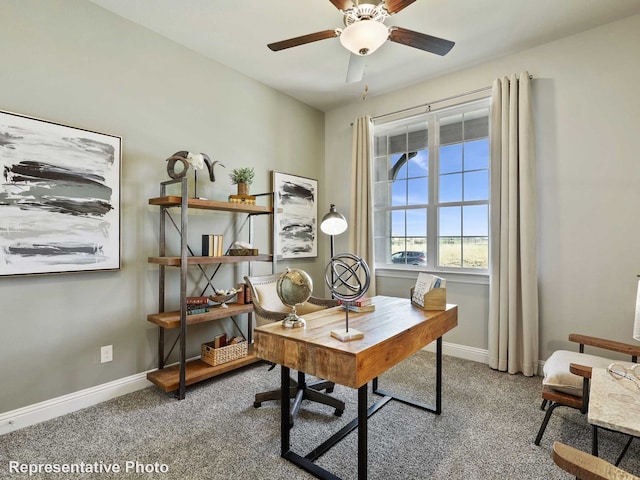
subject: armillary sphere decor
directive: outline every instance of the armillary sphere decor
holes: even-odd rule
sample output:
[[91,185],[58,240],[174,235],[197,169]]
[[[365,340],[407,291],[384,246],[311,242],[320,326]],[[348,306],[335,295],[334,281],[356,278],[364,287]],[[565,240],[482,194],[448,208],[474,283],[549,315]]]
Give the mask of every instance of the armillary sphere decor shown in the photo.
[[342,301],[345,308],[345,329],[336,329],[331,331],[331,336],[342,341],[348,341],[363,338],[364,334],[356,329],[349,329],[349,308],[353,303],[364,295],[370,286],[370,270],[365,260],[358,256],[350,253],[343,253],[332,257],[325,270],[325,281],[331,292],[334,297]]
[[280,299],[285,305],[289,306],[293,309],[282,322],[282,326],[286,328],[299,328],[307,326],[305,320],[296,314],[296,306],[305,303],[311,296],[313,289],[313,285],[311,277],[303,270],[286,268],[288,269],[281,274],[276,283],[276,290]]

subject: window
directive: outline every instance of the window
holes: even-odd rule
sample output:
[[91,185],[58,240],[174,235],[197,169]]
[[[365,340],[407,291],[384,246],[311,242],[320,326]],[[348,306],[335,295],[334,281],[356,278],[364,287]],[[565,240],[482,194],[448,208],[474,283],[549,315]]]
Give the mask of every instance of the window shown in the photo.
[[488,271],[489,247],[489,98],[462,105],[374,126],[374,235],[376,268],[395,267],[458,271]]

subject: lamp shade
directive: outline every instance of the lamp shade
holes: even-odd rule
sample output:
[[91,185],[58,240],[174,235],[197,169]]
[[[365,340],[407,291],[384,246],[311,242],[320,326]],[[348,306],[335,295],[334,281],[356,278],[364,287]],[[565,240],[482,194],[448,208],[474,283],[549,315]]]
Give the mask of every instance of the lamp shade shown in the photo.
[[342,233],[347,230],[348,225],[346,220],[344,216],[338,212],[337,212],[334,204],[331,204],[329,213],[326,214],[321,221],[320,228],[323,233],[330,235],[337,235]]
[[387,39],[389,35],[388,28],[381,22],[374,20],[361,20],[347,26],[340,35],[340,41],[345,48],[354,53],[361,56],[371,54],[381,46]]

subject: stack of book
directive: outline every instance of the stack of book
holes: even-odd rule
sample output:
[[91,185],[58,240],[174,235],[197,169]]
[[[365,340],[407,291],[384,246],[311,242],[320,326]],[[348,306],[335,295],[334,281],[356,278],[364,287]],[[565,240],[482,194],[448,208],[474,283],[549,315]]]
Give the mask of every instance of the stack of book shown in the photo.
[[349,302],[344,302],[340,300],[339,301],[343,308],[347,310],[347,305],[349,310],[349,311],[358,312],[369,312],[375,310],[375,306],[372,301],[371,297],[363,297],[357,300]]
[[199,297],[191,296],[186,298],[187,315],[190,315],[209,312],[208,297]]
[[202,235],[202,256],[223,256],[223,235],[208,234],[206,235]]

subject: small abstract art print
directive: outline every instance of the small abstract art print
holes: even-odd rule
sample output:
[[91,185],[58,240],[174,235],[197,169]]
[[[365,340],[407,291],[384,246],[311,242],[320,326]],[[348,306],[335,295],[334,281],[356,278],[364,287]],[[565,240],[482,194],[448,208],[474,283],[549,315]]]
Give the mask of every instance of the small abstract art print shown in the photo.
[[278,217],[278,242],[277,253],[285,259],[292,258],[298,258],[317,257],[317,180],[299,176],[273,171],[273,189],[278,205],[282,212]]
[[121,246],[120,199],[121,137],[67,126],[14,113],[0,111],[0,166],[2,173],[0,180],[0,276],[44,274],[120,269]]

